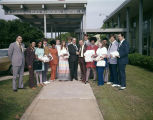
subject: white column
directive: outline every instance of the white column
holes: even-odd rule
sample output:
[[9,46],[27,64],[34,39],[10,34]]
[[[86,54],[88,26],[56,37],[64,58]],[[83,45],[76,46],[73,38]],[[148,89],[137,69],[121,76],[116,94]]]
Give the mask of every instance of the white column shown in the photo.
[[120,28],[120,13],[118,16],[118,28]]
[[46,26],[46,14],[44,14],[44,33],[45,39],[47,37],[47,33]]
[[130,45],[129,37],[130,27],[130,23],[129,18],[130,20],[129,15],[129,8],[127,8],[126,11],[126,27],[127,29],[126,38]]
[[86,13],[85,11],[84,18],[84,31],[86,35]]
[[82,18],[82,25],[81,36],[82,34],[81,39],[83,40],[84,33],[83,29],[84,31],[84,22]]
[[142,50],[143,36],[143,0],[139,0],[139,53],[142,54]]
[[56,28],[55,26],[55,40],[57,36]]
[[53,28],[51,24],[51,38],[53,38]]

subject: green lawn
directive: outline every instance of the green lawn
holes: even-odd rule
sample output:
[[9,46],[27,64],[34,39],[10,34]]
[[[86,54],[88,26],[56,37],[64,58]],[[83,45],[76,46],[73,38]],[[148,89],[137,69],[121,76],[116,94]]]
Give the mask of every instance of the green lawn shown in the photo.
[[24,85],[26,89],[22,90],[18,90],[18,92],[13,92],[12,89],[12,80],[9,80],[0,82],[0,120],[15,120],[16,115],[19,115],[21,117],[22,115],[25,111],[27,107],[28,107],[35,97],[39,92],[42,89],[40,88],[35,89],[37,90],[33,90],[28,87],[28,76],[25,76],[24,79]]
[[127,69],[127,89],[123,91],[119,91],[117,88],[113,88],[109,85],[105,85],[101,87],[99,87],[97,86],[97,82],[90,82],[90,83],[92,87],[101,111],[103,115],[105,120],[153,120],[153,72],[150,72],[144,69],[134,66],[128,65],[126,71]]

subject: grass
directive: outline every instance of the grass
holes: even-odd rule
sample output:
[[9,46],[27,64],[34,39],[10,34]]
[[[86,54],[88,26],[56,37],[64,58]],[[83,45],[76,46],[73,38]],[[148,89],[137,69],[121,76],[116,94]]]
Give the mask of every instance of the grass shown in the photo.
[[21,117],[23,113],[24,113],[26,109],[31,103],[36,96],[39,92],[42,89],[40,88],[35,89],[37,90],[33,90],[28,87],[28,76],[25,76],[24,79],[24,85],[26,89],[22,90],[18,90],[18,92],[13,92],[12,89],[12,80],[1,81],[0,84],[0,120],[16,120],[16,115],[19,115]]
[[101,87],[98,87],[96,82],[91,81],[90,83],[93,90],[98,103],[100,109],[103,115],[105,120],[153,120],[153,72],[148,71],[144,69],[134,66],[128,65],[126,70],[127,72],[127,89],[123,91],[120,91],[116,88],[114,88],[109,85],[105,85]]

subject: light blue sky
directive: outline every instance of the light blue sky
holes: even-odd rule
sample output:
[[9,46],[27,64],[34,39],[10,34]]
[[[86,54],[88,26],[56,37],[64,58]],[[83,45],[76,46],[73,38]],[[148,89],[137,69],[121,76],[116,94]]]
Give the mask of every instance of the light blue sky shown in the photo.
[[[103,21],[106,17],[108,15],[115,9],[123,2],[126,0],[86,0],[88,1],[87,8],[87,28],[100,28],[102,26],[103,22]],[[0,19],[7,19],[5,20],[15,19],[15,17],[13,16],[8,15],[4,15],[4,12],[0,6]]]

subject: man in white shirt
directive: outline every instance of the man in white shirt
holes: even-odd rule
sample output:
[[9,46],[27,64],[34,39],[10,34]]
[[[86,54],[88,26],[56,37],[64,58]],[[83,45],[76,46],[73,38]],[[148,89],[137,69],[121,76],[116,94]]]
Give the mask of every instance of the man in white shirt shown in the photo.
[[79,60],[78,60],[80,65],[81,73],[81,78],[82,82],[87,83],[85,82],[86,80],[86,65],[85,61],[84,54],[86,51],[86,47],[87,49],[86,45],[85,45],[83,40],[80,40],[79,43],[79,49],[78,47],[79,51],[78,49],[79,53]]

